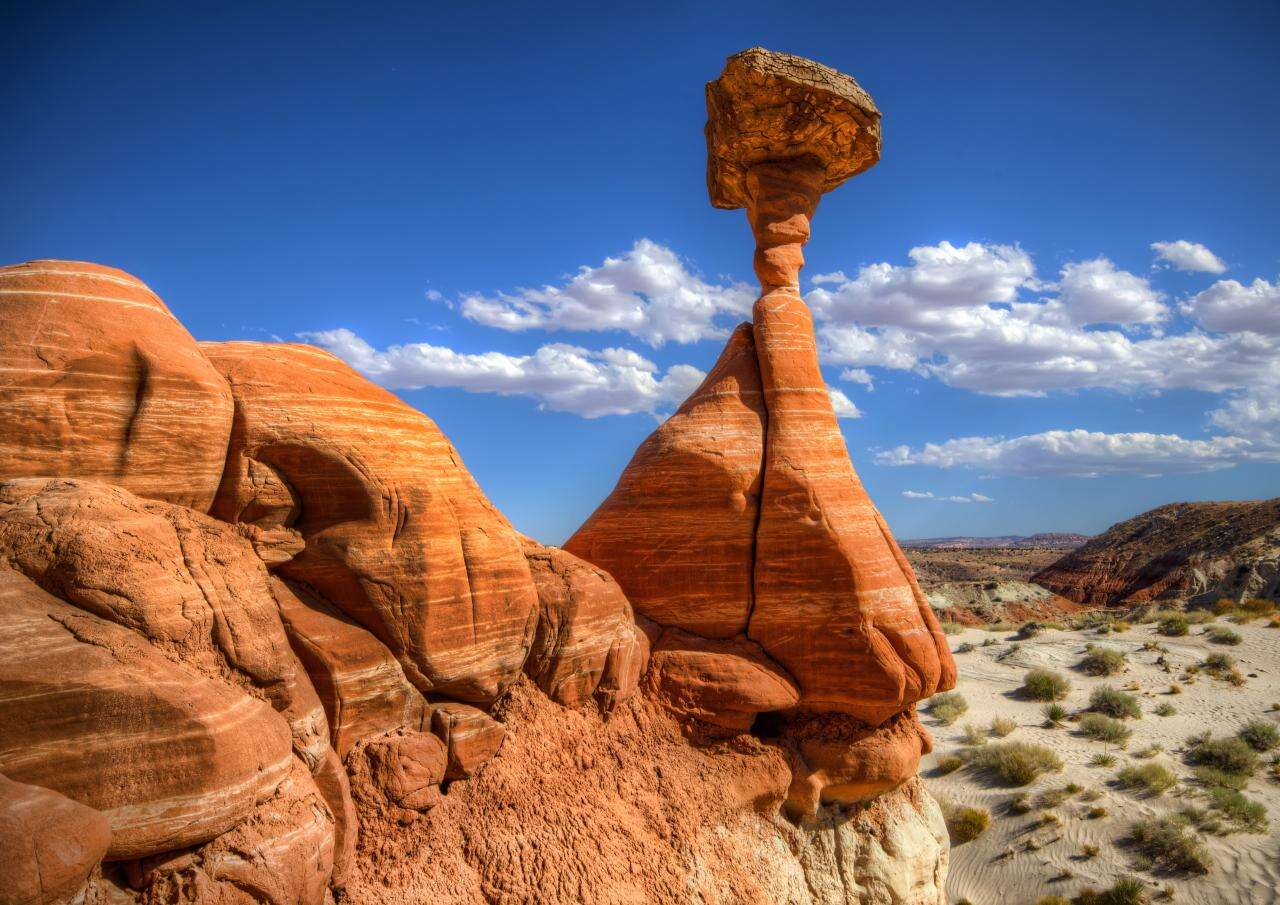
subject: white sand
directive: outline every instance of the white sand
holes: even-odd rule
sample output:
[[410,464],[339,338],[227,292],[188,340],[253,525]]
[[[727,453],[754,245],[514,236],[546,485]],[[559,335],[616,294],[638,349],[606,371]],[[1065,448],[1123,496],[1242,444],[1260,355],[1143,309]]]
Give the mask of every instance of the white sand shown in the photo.
[[[1280,725],[1280,713],[1267,712],[1273,702],[1280,703],[1280,630],[1259,623],[1232,627],[1245,638],[1242,645],[1231,647],[1209,643],[1197,625],[1183,638],[1165,638],[1151,625],[1136,625],[1126,633],[1101,636],[1091,631],[1047,631],[1032,640],[1016,641],[1011,633],[971,629],[950,638],[953,650],[965,641],[979,646],[973,652],[956,654],[960,677],[958,688],[970,710],[949,728],[922,711],[922,720],[934,735],[935,751],[921,763],[921,772],[934,795],[957,806],[975,805],[991,810],[992,824],[979,839],[953,847],[948,892],[952,903],[966,898],[976,905],[1032,905],[1043,895],[1074,896],[1083,886],[1108,887],[1119,876],[1138,876],[1157,888],[1173,884],[1176,903],[1221,903],[1280,904],[1280,785],[1264,770],[1275,751],[1262,755],[1264,765],[1243,793],[1267,806],[1271,823],[1268,833],[1205,837],[1217,867],[1204,877],[1167,876],[1135,871],[1133,856],[1120,844],[1134,821],[1189,805],[1208,806],[1182,757],[1188,737],[1211,729],[1215,735],[1233,735],[1245,721],[1259,717]],[[1070,722],[1059,729],[1044,728],[1043,703],[1024,700],[1016,693],[1028,668],[1054,669],[1069,677],[1073,690],[1063,704],[1070,712],[1086,706],[1090,692],[1102,684],[1120,688],[1137,681],[1144,716],[1127,722],[1134,732],[1125,749],[1084,739]],[[1012,717],[1020,726],[1007,738],[1046,745],[1059,754],[1065,768],[1022,788],[1002,787],[966,768],[941,777],[933,772],[938,759],[964,746],[961,734],[967,723],[986,729],[995,716]],[[1006,804],[1024,790],[1031,797],[1070,782],[1101,792],[1099,799],[1085,803],[1075,796],[1053,810],[1062,819],[1059,826],[1037,826],[1039,807],[1022,816],[1009,813]],[[1114,776],[1123,766],[1153,761],[1167,766],[1186,782],[1156,798],[1143,798],[1114,787]],[[1170,682],[1180,678],[1184,666],[1199,663],[1210,652],[1226,652],[1237,660],[1247,683],[1238,687],[1201,674],[1178,695],[1167,695]],[[1116,676],[1095,679],[1074,669],[1088,641],[1127,652],[1130,666]],[[1144,641],[1163,643],[1172,674],[1155,665],[1160,653],[1140,650]],[[1089,767],[1090,757],[1105,750],[1117,756],[1113,767]],[[1165,750],[1148,761],[1132,755],[1155,742]],[[1151,712],[1166,700],[1178,710],[1174,716],[1160,717]],[[1084,813],[1092,806],[1106,807],[1109,817],[1085,820]],[[1080,855],[1084,844],[1098,845],[1100,853],[1089,860]],[[1037,850],[1028,850],[1028,841],[1041,844]],[[989,637],[998,643],[981,647]]]

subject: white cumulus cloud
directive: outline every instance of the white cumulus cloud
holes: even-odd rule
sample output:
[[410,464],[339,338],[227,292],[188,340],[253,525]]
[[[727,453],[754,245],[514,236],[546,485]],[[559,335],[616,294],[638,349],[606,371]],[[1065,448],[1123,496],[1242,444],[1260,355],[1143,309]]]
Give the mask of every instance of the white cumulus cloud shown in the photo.
[[994,502],[993,498],[976,492],[965,495],[936,496],[932,491],[920,491],[909,490],[901,492],[904,498],[916,500],[927,500],[939,502],[946,502],[963,504],[984,503],[990,503]]
[[468,354],[424,343],[393,345],[379,351],[349,329],[339,329],[298,334],[302,338],[334,353],[375,382],[392,389],[418,389],[424,387],[454,387],[473,392],[526,396],[536,399],[544,407],[589,418],[637,413],[652,413],[678,404],[692,392],[706,375],[689,365],[672,365],[662,375],[657,365],[631,350],[612,348],[594,351],[566,344],[547,344],[528,355],[511,355],[495,352]]
[[584,266],[561,285],[519,289],[508,293],[465,295],[460,302],[463,315],[474,322],[508,331],[543,330],[601,331],[614,330],[626,332],[657,348],[669,342],[686,343],[727,336],[732,321],[749,318],[757,290],[742,283],[719,285],[708,282],[690,271],[671,249],[642,238],[624,256],[607,258],[598,266]]
[[1059,287],[1064,310],[1072,322],[1079,325],[1106,323],[1125,324],[1144,324],[1157,323],[1167,318],[1168,310],[1161,300],[1161,295],[1152,288],[1146,279],[1116,268],[1110,260],[1101,257],[1093,260],[1066,264],[1062,269]]
[[1251,332],[1280,338],[1280,285],[1258,278],[1248,287],[1235,280],[1216,281],[1212,286],[1189,299],[1182,307],[1183,312],[1209,330],[1220,332]]
[[1156,254],[1158,261],[1162,261],[1180,271],[1220,274],[1226,271],[1227,265],[1205,245],[1184,240],[1178,240],[1169,242],[1153,242],[1150,247]]
[[1239,437],[1215,437],[1207,440],[1187,439],[1171,434],[1133,433],[1104,433],[1079,430],[1056,430],[1010,438],[996,437],[960,437],[914,449],[904,445],[877,454],[876,463],[889,466],[930,465],[946,469],[965,466],[1029,476],[1095,477],[1101,475],[1147,476],[1204,472],[1228,468],[1253,457],[1275,461],[1277,451],[1255,450],[1249,440]]

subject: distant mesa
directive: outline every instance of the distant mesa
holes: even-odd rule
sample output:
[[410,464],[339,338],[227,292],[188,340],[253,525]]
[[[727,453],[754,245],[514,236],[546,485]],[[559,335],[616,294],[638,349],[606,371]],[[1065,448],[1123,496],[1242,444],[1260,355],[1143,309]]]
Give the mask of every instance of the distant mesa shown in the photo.
[[1091,536],[1074,533],[1047,532],[1028,535],[986,536],[955,536],[909,539],[901,541],[902,547],[909,548],[931,550],[1005,548],[1030,548],[1073,549],[1087,542]]

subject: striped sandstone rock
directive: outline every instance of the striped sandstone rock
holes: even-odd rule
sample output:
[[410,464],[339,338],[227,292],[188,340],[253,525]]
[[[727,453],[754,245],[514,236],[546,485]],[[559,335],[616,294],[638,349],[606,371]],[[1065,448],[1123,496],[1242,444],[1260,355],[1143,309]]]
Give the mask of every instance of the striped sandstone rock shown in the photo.
[[81,893],[91,873],[105,855],[111,839],[110,825],[102,814],[48,789],[11,781],[0,774],[0,905],[64,905]]
[[225,382],[200,352],[193,338],[145,284],[121,270],[83,262],[42,260],[0,268],[0,479],[37,476],[71,476],[119,485],[139,495],[208,511],[221,478],[232,417],[231,397]]
[[133,632],[59,601],[13,570],[0,567],[0,772],[15,781],[43,786],[103,813],[112,828],[109,858],[136,858],[207,842],[241,822],[284,781],[293,760],[289,727],[269,705],[170,659]]
[[[538,597],[516,532],[479,489],[450,442],[429,418],[360,376],[334,356],[309,346],[206,342],[201,348],[231,385],[235,401],[235,420],[225,477],[212,513],[226,521],[286,525],[301,534],[306,546],[295,558],[274,567],[282,577],[303,583],[376,636],[396,655],[408,679],[423,692],[486,705],[520,673],[533,629]],[[252,478],[253,462],[271,469],[280,488],[263,497],[262,480]]]

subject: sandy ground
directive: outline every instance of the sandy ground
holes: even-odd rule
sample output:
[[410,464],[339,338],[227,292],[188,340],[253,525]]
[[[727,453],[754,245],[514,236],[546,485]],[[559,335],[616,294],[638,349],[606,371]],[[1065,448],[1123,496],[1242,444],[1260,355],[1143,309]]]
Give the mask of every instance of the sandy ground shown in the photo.
[[[1231,647],[1210,643],[1197,625],[1184,638],[1163,638],[1152,625],[1134,625],[1129,632],[1099,636],[1091,631],[1048,631],[1031,640],[1017,641],[1011,633],[971,629],[950,638],[953,651],[965,641],[978,646],[971,652],[956,654],[960,677],[958,687],[970,710],[949,728],[922,711],[922,719],[935,737],[935,752],[922,762],[921,772],[934,796],[956,806],[981,806],[991,811],[991,825],[977,840],[953,846],[948,892],[952,903],[968,898],[975,905],[1033,905],[1042,895],[1072,896],[1086,886],[1107,887],[1119,876],[1137,876],[1162,889],[1172,882],[1178,903],[1280,903],[1280,786],[1264,769],[1276,750],[1262,756],[1264,765],[1243,793],[1267,806],[1271,823],[1267,833],[1205,837],[1217,865],[1206,877],[1164,876],[1138,870],[1122,842],[1134,821],[1189,805],[1206,806],[1182,756],[1188,737],[1211,729],[1215,735],[1234,734],[1245,721],[1259,717],[1280,724],[1280,712],[1267,712],[1273,702],[1280,703],[1280,630],[1257,624],[1231,627],[1243,635],[1243,644]],[[1058,729],[1044,728],[1043,703],[1023,699],[1017,691],[1028,668],[1047,667],[1069,676],[1073,690],[1063,704],[1070,712],[1085,707],[1091,690],[1105,683],[1121,689],[1135,681],[1145,715],[1128,722],[1134,733],[1125,749],[1088,740],[1077,733],[1071,722]],[[1065,768],[1018,790],[999,786],[965,768],[941,777],[934,770],[939,759],[965,746],[961,734],[967,724],[986,728],[997,715],[1015,719],[1019,726],[1007,739],[1044,744],[1059,754]],[[1072,782],[1101,793],[1095,801],[1081,802],[1078,795],[1052,810],[1062,819],[1059,826],[1037,826],[1041,808],[1019,816],[1008,811],[1008,803],[1024,790],[1034,795]],[[1123,766],[1153,761],[1167,766],[1185,781],[1159,797],[1143,798],[1115,787],[1114,776]],[[1210,652],[1226,652],[1237,659],[1248,681],[1240,687],[1201,674],[1178,695],[1167,695],[1170,682],[1180,677],[1184,666],[1199,663]],[[1127,652],[1130,663],[1123,673],[1107,678],[1092,678],[1074,668],[1089,641]],[[1163,643],[1172,674],[1155,663],[1160,653],[1140,649],[1146,640]],[[1117,756],[1112,767],[1089,766],[1088,761],[1103,750]],[[1146,761],[1133,755],[1155,742],[1165,751]],[[1176,707],[1177,714],[1163,718],[1151,712],[1165,700]],[[1108,809],[1109,817],[1086,820],[1084,812],[1095,805]],[[1088,843],[1101,849],[1096,857],[1084,858],[1080,850]]]

